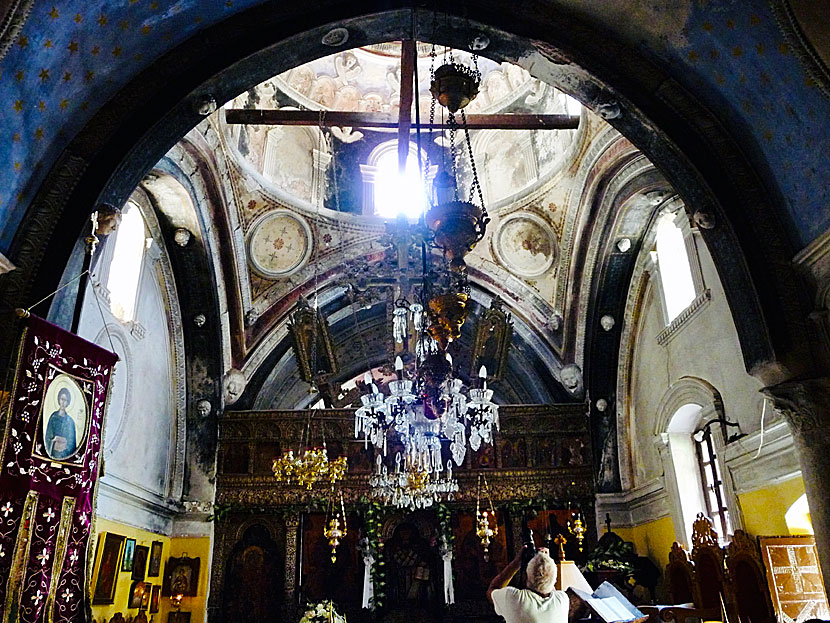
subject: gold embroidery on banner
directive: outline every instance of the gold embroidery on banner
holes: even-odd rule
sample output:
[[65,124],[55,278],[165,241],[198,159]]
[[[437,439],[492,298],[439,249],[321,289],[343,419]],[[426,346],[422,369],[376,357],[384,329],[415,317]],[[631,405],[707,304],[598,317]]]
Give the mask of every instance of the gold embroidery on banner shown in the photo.
[[15,402],[13,399],[15,395],[15,391],[18,385],[18,381],[26,337],[28,333],[28,327],[23,329],[17,356],[13,383],[11,387],[10,395],[7,397],[8,401],[8,407],[6,417],[6,424],[3,432],[2,443],[0,447],[0,458],[5,455],[5,451],[14,411]]
[[39,494],[34,491],[29,491],[26,498],[21,516],[13,557],[8,579],[6,601],[4,609],[3,623],[8,623],[18,620],[18,611],[22,588],[23,575],[27,567],[30,553],[30,536],[38,501]]
[[55,596],[57,591],[60,576],[65,558],[69,533],[71,529],[76,499],[71,497],[64,497],[62,505],[61,514],[55,546],[51,579],[45,609],[44,620],[48,623],[53,622]]

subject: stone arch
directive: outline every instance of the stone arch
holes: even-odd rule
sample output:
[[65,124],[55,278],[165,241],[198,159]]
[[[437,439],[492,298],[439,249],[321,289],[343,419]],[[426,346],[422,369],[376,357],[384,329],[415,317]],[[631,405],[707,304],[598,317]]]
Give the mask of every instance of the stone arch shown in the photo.
[[[457,10],[474,12],[485,30],[504,45],[492,47],[494,57],[522,56],[547,81],[569,83],[569,92],[600,110],[617,127],[673,173],[673,183],[682,194],[695,197],[698,208],[724,216],[724,224],[706,235],[732,304],[747,368],[770,382],[791,376],[811,364],[804,355],[802,300],[787,264],[792,249],[775,223],[784,210],[780,197],[767,191],[737,145],[725,136],[719,124],[690,94],[670,85],[657,97],[650,87],[661,70],[605,34],[602,40],[620,53],[594,51],[595,31],[588,23],[573,28],[572,20],[547,20],[517,12],[506,15],[483,2],[469,2]],[[356,18],[352,8],[316,6],[300,20],[285,20],[269,7],[257,6],[230,18],[183,44],[130,84],[89,122],[46,179],[16,236],[11,256],[20,268],[6,286],[7,297],[17,305],[36,298],[58,281],[53,262],[43,262],[43,241],[52,240],[55,229],[75,229],[98,199],[116,201],[137,183],[142,171],[160,157],[164,148],[197,120],[194,103],[209,92],[222,101],[280,67],[286,68],[321,54],[320,38],[334,19],[356,31],[356,44],[391,37],[390,24],[410,23],[410,11],[402,9]],[[435,33],[435,39],[458,45],[463,28],[453,31],[448,20]],[[53,257],[68,257],[65,240],[62,245],[47,245]],[[557,48],[539,43],[544,55],[529,46],[529,41],[556,41]],[[427,11],[417,13],[424,32],[429,32]],[[747,261],[727,264],[740,248]],[[633,55],[644,62],[615,67]],[[568,59],[572,64],[551,64],[549,58]],[[615,92],[608,89],[602,78],[611,78]],[[756,219],[760,205],[767,219]],[[784,318],[782,323],[767,322],[765,318]],[[506,27],[510,35],[495,28]],[[740,190],[731,181],[740,180]]]
[[707,381],[694,377],[686,376],[675,381],[665,392],[660,402],[655,427],[653,432],[655,436],[668,432],[672,417],[684,406],[690,404],[698,405],[702,408],[710,407],[720,418],[723,414],[723,402],[719,391]]

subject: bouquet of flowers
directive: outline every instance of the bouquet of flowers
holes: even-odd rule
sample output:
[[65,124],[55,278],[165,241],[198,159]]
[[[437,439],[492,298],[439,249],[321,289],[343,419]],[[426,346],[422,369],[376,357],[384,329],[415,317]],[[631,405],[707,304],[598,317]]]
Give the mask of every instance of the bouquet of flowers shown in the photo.
[[346,617],[338,612],[331,600],[327,600],[314,604],[309,603],[299,623],[346,623]]

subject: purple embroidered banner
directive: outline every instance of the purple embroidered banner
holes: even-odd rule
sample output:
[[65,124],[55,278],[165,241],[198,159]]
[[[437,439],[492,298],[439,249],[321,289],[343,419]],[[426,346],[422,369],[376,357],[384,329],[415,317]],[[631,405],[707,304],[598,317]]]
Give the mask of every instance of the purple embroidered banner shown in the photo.
[[102,436],[102,426],[112,369],[117,359],[116,355],[37,317],[28,317],[21,341],[14,384],[7,410],[2,442],[2,468],[0,472],[0,620],[29,623],[85,621],[89,591],[86,565]]

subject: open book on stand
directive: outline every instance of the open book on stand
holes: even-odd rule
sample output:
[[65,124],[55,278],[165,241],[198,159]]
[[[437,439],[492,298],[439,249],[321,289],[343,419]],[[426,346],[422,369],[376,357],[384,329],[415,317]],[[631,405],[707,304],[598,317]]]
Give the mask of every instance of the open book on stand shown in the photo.
[[609,582],[604,582],[591,594],[577,588],[569,588],[567,592],[572,593],[581,599],[597,617],[606,623],[615,623],[626,622],[641,623],[647,620],[648,616],[644,614],[638,609]]

